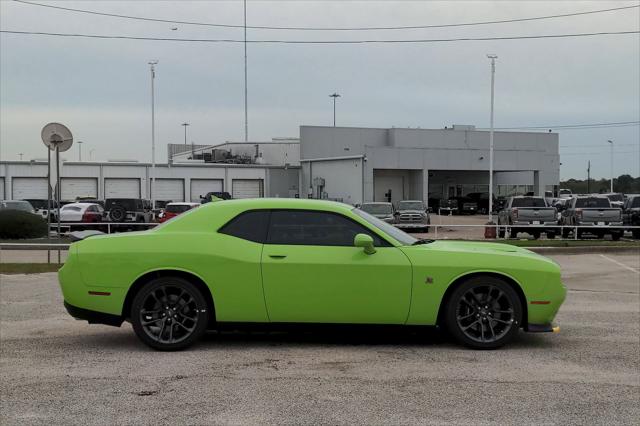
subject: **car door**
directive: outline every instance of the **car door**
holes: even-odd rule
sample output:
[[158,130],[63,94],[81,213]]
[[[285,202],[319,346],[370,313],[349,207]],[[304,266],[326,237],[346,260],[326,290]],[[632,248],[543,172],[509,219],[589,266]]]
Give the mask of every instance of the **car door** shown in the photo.
[[[354,323],[402,324],[406,321],[410,305],[412,273],[410,262],[403,252],[390,244],[375,233],[351,219],[336,213],[306,210],[272,210],[268,234],[262,253],[262,272],[265,300],[270,321],[277,322]],[[352,243],[357,233],[365,233],[373,236],[376,253],[369,255]]]

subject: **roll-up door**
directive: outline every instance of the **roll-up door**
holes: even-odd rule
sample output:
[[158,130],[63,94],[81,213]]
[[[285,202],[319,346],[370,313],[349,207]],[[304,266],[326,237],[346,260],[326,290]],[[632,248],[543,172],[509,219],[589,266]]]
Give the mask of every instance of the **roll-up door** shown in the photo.
[[191,202],[200,202],[200,196],[205,196],[209,192],[223,192],[223,179],[191,179]]
[[162,201],[170,201],[177,202],[184,201],[184,181],[181,179],[155,179],[154,185],[155,199]]
[[62,189],[61,196],[61,200],[75,201],[79,197],[88,197],[97,198],[98,192],[97,178],[61,178],[61,185]]
[[35,199],[47,199],[48,195],[47,182],[47,178],[33,177],[14,177],[12,180],[12,200]]
[[140,198],[140,179],[136,178],[105,178],[104,182],[105,190],[104,189],[105,199],[110,198]]
[[251,198],[258,198],[263,197],[263,179],[234,179],[232,182],[232,196],[234,199]]

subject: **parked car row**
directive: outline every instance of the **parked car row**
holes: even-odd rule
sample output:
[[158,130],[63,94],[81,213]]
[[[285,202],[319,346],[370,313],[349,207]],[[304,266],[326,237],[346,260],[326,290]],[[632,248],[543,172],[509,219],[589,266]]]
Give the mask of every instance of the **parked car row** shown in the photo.
[[426,206],[422,200],[402,200],[397,203],[397,207],[389,202],[367,202],[359,206],[360,209],[387,223],[394,225],[396,227],[404,229],[416,229],[425,232],[429,232],[430,218],[429,212]]
[[[640,226],[640,195],[630,195],[625,199],[619,194],[593,194],[591,195],[574,195],[570,198],[563,198],[553,199],[541,197],[523,196],[510,197],[498,215],[498,237],[505,237],[508,231],[510,238],[515,238],[519,232],[526,232],[538,239],[543,232],[549,238],[554,238],[560,231],[563,238],[573,237],[582,238],[585,234],[601,238],[609,234],[613,240],[618,240],[624,235],[625,227]],[[630,229],[634,238],[640,238],[640,229]],[[624,200],[622,205],[619,204],[619,197]]]

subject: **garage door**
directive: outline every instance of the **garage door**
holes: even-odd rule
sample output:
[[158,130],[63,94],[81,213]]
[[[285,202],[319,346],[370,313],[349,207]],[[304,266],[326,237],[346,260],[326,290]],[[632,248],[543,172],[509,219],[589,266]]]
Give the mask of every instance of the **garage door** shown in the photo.
[[97,178],[61,178],[61,185],[62,189],[61,196],[61,200],[70,200],[75,201],[77,197],[90,197],[97,198],[98,194],[97,182]]
[[47,199],[48,195],[47,184],[47,178],[25,177],[16,177],[12,179],[12,199],[16,200],[29,199]]
[[232,197],[236,199],[249,198],[258,198],[263,197],[263,180],[261,179],[250,180],[238,179],[234,179],[232,182]]
[[104,182],[105,188],[105,198],[140,198],[140,179],[136,178],[105,178]]
[[200,202],[200,196],[204,196],[209,192],[219,192],[223,191],[223,179],[191,179],[191,189],[190,193],[192,202]]
[[184,201],[184,181],[181,179],[156,179],[154,183],[154,191],[156,195],[155,198],[156,200],[167,201],[174,201],[172,202]]
[[4,200],[5,198],[5,187],[4,189],[5,182],[4,177],[0,177],[0,200]]

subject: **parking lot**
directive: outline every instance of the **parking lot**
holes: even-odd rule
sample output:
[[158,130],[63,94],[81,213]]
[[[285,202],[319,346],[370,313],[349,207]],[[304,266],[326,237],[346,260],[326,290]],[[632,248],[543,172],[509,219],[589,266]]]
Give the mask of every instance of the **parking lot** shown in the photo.
[[640,299],[640,258],[636,252],[553,256],[563,267],[564,280],[571,291],[556,320],[563,330],[558,334],[520,334],[513,345],[498,351],[470,351],[451,344],[436,330],[331,332],[298,333],[212,333],[194,349],[176,353],[152,352],[141,344],[127,323],[120,329],[72,320],[65,312],[55,274],[0,276],[0,366],[1,424],[140,424],[163,423],[188,424],[253,424],[276,423],[301,424],[448,424],[585,424],[633,424],[640,418]]

